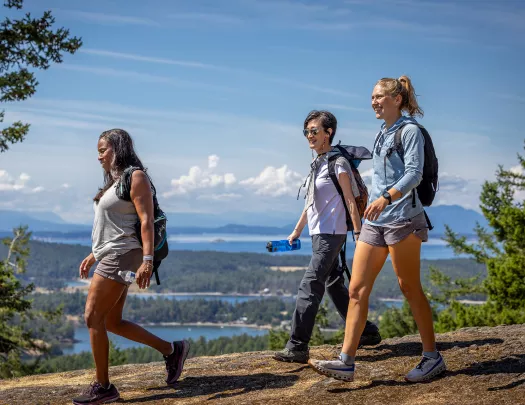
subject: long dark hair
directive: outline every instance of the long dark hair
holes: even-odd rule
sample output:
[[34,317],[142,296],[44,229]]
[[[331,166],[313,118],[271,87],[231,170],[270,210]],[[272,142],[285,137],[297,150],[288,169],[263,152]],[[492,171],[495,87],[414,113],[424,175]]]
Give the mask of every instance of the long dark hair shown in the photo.
[[118,179],[125,169],[131,166],[138,167],[143,171],[146,172],[145,168],[134,149],[133,141],[129,133],[121,129],[112,129],[103,132],[98,139],[105,139],[111,146],[114,153],[114,157],[111,163],[111,168],[109,172],[105,171],[104,174],[104,186],[100,188],[94,199],[97,203],[104,194],[115,182]]

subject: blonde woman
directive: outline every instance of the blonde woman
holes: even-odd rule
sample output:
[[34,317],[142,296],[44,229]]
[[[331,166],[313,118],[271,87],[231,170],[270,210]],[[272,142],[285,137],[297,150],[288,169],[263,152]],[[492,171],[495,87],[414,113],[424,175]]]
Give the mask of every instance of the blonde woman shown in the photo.
[[[333,361],[310,360],[310,366],[322,374],[346,381],[352,381],[354,377],[355,358],[360,336],[367,318],[369,297],[375,281],[389,254],[402,292],[409,304],[423,342],[423,356],[419,364],[406,375],[405,380],[412,382],[426,381],[446,371],[446,364],[436,348],[431,308],[421,286],[420,275],[420,259],[421,243],[428,240],[428,227],[423,207],[415,189],[421,181],[424,163],[424,137],[413,116],[423,116],[423,111],[419,106],[410,79],[404,75],[400,79],[384,78],[377,82],[372,92],[372,107],[377,118],[384,121],[375,142],[373,154],[373,176],[369,204],[364,214],[365,220],[354,255],[350,288],[350,301],[346,323],[344,343],[339,358]],[[404,152],[403,156],[393,151],[395,134],[401,126],[401,141]]]

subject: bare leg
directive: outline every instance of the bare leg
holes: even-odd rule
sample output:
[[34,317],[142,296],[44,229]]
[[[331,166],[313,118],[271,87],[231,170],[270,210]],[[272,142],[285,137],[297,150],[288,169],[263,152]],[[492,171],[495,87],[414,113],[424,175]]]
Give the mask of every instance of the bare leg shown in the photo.
[[409,304],[423,342],[423,350],[431,352],[436,349],[431,308],[422,288],[420,276],[420,259],[421,239],[412,233],[407,238],[396,244],[388,247],[390,252],[394,269],[396,273],[401,290]]
[[85,319],[90,335],[91,346],[96,368],[96,377],[98,382],[104,386],[109,384],[108,370],[109,344],[105,323],[106,316],[127,287],[119,283],[94,274],[88,294],[85,311]]
[[147,345],[159,351],[165,356],[171,354],[172,350],[171,343],[159,338],[142,327],[132,322],[122,319],[122,313],[126,298],[128,289],[126,287],[115,306],[111,309],[106,318],[106,324],[107,330],[118,335],[133,341]]
[[355,356],[359,343],[360,338],[365,326],[368,315],[368,302],[371,291],[376,278],[383,266],[388,255],[388,249],[385,247],[376,247],[363,242],[358,241],[354,255],[352,267],[352,274],[349,289],[350,299],[347,316],[345,330],[345,335],[342,352],[350,356]]

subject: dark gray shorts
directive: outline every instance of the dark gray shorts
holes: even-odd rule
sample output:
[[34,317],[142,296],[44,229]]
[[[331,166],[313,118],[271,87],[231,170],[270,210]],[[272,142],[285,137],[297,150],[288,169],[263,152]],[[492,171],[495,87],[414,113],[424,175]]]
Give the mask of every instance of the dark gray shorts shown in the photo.
[[142,249],[134,249],[123,254],[112,253],[105,256],[98,264],[96,268],[95,273],[105,278],[110,279],[122,284],[128,285],[117,273],[120,271],[124,271],[129,270],[136,273],[143,261],[143,253]]
[[385,226],[376,226],[366,223],[362,226],[359,240],[373,246],[381,247],[385,247],[397,244],[413,233],[417,236],[424,242],[428,241],[428,227],[424,213],[424,211],[413,218]]

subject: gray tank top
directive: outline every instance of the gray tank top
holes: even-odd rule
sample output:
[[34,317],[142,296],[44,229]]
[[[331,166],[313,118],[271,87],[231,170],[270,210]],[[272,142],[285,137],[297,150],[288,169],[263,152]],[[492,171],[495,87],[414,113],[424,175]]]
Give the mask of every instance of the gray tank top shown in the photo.
[[99,201],[94,203],[95,216],[92,234],[92,253],[98,262],[108,254],[113,253],[120,255],[137,248],[142,248],[136,236],[135,225],[138,220],[138,215],[132,202],[119,199],[116,193],[116,184],[106,191]]

